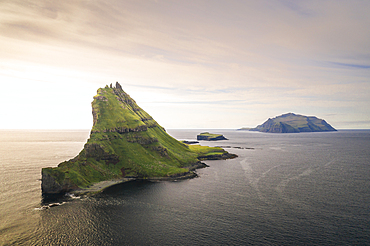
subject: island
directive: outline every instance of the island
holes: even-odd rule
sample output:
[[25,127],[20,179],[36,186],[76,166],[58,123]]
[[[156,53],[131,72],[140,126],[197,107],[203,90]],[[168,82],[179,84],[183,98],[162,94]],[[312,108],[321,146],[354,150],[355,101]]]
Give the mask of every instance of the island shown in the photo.
[[238,130],[243,130],[256,131],[268,133],[290,133],[311,132],[319,132],[336,131],[336,129],[334,128],[324,120],[318,118],[314,116],[308,116],[300,115],[292,113],[287,113],[274,118],[270,118],[261,125],[254,128],[242,128]]
[[80,194],[96,192],[115,184],[140,179],[157,181],[162,180],[174,180],[196,177],[195,169],[208,166],[200,161],[202,160],[225,159],[238,157],[219,147],[211,147],[181,143],[169,135],[151,116],[138,106],[134,100],[124,92],[118,81],[115,86],[110,85],[103,88],[99,88],[92,104],[93,125],[89,138],[81,151],[75,158],[61,163],[56,167],[42,168],[42,182],[41,186],[43,194],[52,194],[72,192],[72,194]]
[[197,135],[197,140],[215,141],[222,140],[229,140],[226,138],[221,134],[213,134],[208,132],[204,132]]

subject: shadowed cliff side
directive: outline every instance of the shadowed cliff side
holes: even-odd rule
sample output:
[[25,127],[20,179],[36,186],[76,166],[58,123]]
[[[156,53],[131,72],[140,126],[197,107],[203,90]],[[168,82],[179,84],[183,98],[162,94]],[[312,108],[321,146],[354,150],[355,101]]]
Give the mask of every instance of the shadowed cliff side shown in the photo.
[[109,86],[99,89],[92,103],[93,125],[89,138],[83,149],[75,158],[61,163],[55,168],[42,168],[42,190],[43,194],[54,193],[64,193],[72,190],[85,189],[101,181],[134,178],[160,180],[167,180],[193,177],[197,175],[191,170],[207,166],[198,160],[208,159],[224,159],[237,157],[236,155],[230,154],[221,148],[204,146],[194,147],[180,142],[170,136],[166,132],[150,115],[140,108],[132,98],[122,90],[121,85],[117,82],[115,87]]

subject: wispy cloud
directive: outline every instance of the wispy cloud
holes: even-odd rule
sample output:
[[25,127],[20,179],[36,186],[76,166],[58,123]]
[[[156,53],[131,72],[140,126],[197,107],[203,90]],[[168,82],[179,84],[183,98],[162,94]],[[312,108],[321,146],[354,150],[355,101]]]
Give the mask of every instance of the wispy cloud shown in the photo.
[[315,11],[314,12],[312,7],[311,9],[309,5],[307,2],[299,0],[281,0],[277,1],[280,3],[284,6],[298,14],[305,17],[313,17],[317,15]]
[[361,69],[369,69],[370,67],[370,65],[356,64],[341,63],[337,62],[332,62],[333,65],[337,65],[337,66],[350,68]]

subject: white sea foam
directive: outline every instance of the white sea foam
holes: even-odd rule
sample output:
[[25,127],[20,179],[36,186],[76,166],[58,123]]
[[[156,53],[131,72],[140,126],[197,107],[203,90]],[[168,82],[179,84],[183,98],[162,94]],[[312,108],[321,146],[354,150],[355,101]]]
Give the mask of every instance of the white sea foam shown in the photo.
[[72,193],[66,193],[65,196],[67,196],[73,199],[80,199],[81,197],[80,196],[76,196]]

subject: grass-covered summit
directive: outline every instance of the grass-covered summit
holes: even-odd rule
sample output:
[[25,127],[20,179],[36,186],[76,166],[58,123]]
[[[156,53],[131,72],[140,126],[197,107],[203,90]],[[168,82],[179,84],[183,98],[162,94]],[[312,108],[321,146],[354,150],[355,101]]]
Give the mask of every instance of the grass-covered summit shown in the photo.
[[324,120],[318,118],[314,116],[305,116],[292,113],[288,113],[274,118],[270,118],[261,125],[258,125],[256,128],[248,129],[252,131],[257,131],[271,133],[287,133],[310,132],[337,131]]
[[236,156],[226,152],[221,148],[214,148],[203,146],[190,146],[180,142],[170,136],[151,116],[138,106],[134,100],[123,91],[118,81],[115,87],[109,86],[98,89],[97,94],[92,102],[93,124],[89,138],[83,149],[75,158],[61,163],[55,168],[42,168],[42,193],[61,193],[73,190],[86,188],[101,181],[116,179],[121,179],[126,177],[137,178],[168,179],[192,177],[196,174],[191,171],[198,167],[205,166],[198,160],[219,158],[224,159]]

